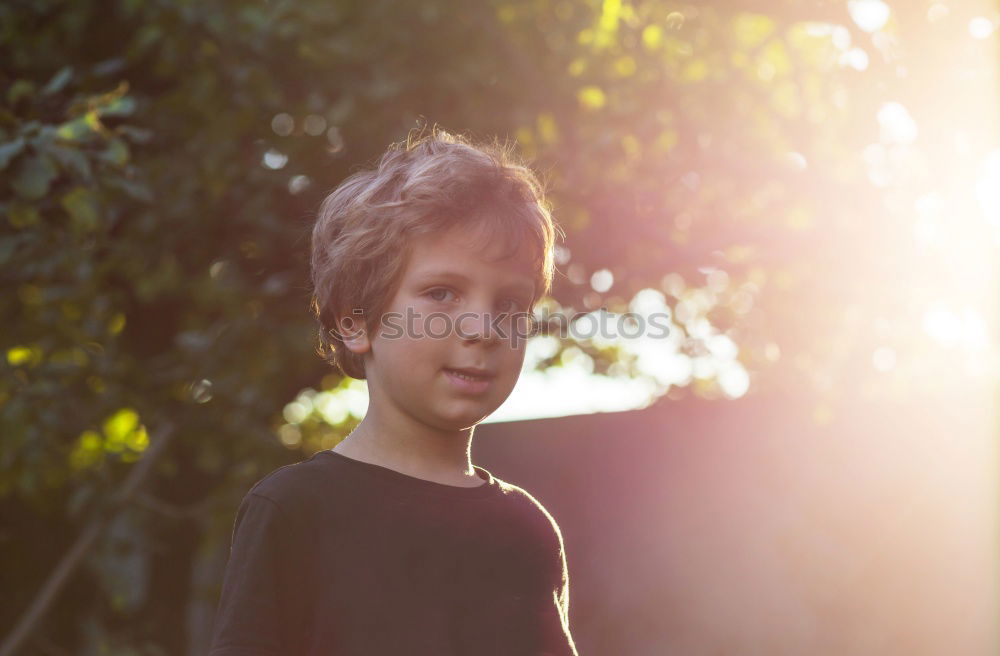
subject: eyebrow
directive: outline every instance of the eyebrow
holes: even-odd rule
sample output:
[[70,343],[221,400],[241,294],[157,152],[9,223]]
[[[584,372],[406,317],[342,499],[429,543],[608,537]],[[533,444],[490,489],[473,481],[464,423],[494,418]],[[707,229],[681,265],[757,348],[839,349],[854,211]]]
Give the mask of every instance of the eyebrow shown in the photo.
[[[451,271],[430,271],[418,275],[418,281],[422,284],[432,280],[447,279],[451,279],[468,284],[471,280],[462,273]],[[523,291],[529,294],[533,293],[534,289],[533,282],[520,282],[516,283],[509,283],[501,288],[505,290],[510,290]]]

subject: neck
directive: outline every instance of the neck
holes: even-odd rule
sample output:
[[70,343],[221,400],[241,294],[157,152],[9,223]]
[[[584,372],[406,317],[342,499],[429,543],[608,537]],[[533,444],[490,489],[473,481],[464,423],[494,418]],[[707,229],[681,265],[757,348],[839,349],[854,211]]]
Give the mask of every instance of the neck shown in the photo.
[[411,421],[405,423],[388,420],[371,407],[362,422],[344,439],[333,450],[349,457],[387,467],[411,476],[444,483],[468,483],[471,479],[481,483],[471,464],[470,450],[474,427],[455,431],[444,431]]

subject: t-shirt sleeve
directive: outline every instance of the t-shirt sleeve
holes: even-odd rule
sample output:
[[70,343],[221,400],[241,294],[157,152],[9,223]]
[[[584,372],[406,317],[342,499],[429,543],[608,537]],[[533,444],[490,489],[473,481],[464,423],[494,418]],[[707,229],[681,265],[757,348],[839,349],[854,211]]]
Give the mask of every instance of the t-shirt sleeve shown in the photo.
[[549,579],[552,583],[550,603],[546,605],[544,628],[544,645],[543,656],[578,656],[571,633],[569,623],[569,577],[566,556],[561,532],[550,515],[554,537],[550,542],[551,556],[549,560],[551,571]]
[[244,497],[238,510],[231,541],[230,557],[226,567],[220,600],[213,626],[213,635],[209,656],[285,656],[288,652],[282,633],[282,624],[285,611],[283,601],[289,584],[286,564],[290,555],[286,549],[287,521],[276,501],[251,491]]

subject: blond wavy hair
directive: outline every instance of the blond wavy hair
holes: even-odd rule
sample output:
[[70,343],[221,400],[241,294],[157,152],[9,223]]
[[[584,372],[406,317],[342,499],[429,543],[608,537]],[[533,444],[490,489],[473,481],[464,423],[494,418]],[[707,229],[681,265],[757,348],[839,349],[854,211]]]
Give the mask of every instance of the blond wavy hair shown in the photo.
[[369,326],[377,325],[397,289],[410,254],[410,240],[419,235],[438,234],[458,225],[477,226],[483,244],[502,243],[504,256],[529,255],[535,277],[535,293],[531,307],[552,288],[554,236],[566,237],[554,220],[540,179],[514,152],[510,143],[475,143],[463,135],[451,133],[434,126],[428,134],[412,130],[405,141],[391,144],[373,167],[353,173],[322,200],[312,233],[311,259],[312,311],[319,323],[317,353],[331,365],[352,378],[365,379],[363,357],[346,349],[339,333],[337,318],[360,308]]

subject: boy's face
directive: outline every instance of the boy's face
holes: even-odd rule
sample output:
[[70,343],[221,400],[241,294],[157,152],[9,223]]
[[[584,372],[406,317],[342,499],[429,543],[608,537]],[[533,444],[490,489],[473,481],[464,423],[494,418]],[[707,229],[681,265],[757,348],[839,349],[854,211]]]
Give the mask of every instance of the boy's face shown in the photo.
[[[489,245],[485,251],[477,250],[470,240],[475,234],[463,225],[446,233],[419,236],[412,242],[410,256],[395,294],[380,324],[369,332],[365,364],[372,408],[379,412],[409,418],[441,430],[460,430],[474,425],[496,410],[511,393],[523,365],[527,323],[522,317],[529,312],[535,289],[529,262],[496,259],[498,243]],[[469,381],[453,375],[452,369],[483,369],[489,376]],[[497,318],[506,313],[517,317]]]

